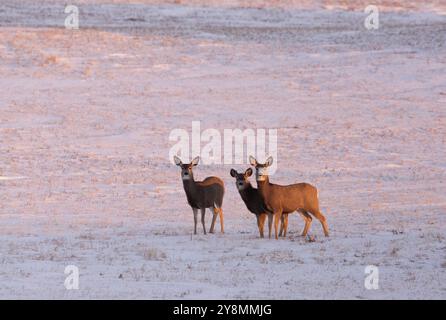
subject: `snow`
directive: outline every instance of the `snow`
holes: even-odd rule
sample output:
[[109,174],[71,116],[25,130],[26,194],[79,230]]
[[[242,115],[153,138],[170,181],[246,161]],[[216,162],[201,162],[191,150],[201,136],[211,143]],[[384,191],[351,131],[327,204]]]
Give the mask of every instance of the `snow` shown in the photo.
[[[157,1],[80,1],[80,30],[64,30],[63,1],[5,1],[0,5],[0,269],[0,298],[47,299],[111,298],[174,299],[313,299],[446,299],[445,141],[446,137],[446,22],[444,1],[432,1],[428,8],[415,1],[376,1],[382,8],[379,30],[369,31],[363,27],[365,1],[349,1],[349,8],[334,1],[288,1],[283,5],[263,0],[254,6],[251,1],[172,1],[167,4]],[[229,172],[232,167],[240,171],[249,165],[199,165],[194,171],[198,180],[214,174],[225,180],[225,234],[192,235],[193,218],[182,187],[179,169],[168,160],[171,130],[178,128],[190,131],[192,121],[200,121],[203,129],[278,128],[277,173],[270,179],[276,183],[310,182],[318,187],[321,206],[332,232],[329,238],[323,237],[321,225],[314,219],[310,232],[317,240],[311,243],[299,236],[304,223],[298,214],[290,216],[288,239],[259,239],[255,219],[245,208]],[[64,268],[70,264],[80,267],[80,290],[66,290]],[[379,266],[379,290],[364,289],[365,266]],[[207,212],[207,228],[211,219]]]

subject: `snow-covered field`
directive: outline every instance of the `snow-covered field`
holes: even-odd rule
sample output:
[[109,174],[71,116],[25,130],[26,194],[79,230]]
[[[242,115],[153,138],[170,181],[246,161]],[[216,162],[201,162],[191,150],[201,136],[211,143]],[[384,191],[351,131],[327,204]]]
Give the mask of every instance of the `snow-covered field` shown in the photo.
[[[366,1],[315,1],[288,1],[285,7],[274,1],[228,1],[222,6],[219,1],[116,1],[77,1],[80,11],[80,31],[63,29],[65,1],[0,1],[0,298],[56,298],[231,299],[248,298],[281,299],[350,299],[446,299],[446,28],[445,1],[434,1],[422,8],[419,1],[376,1],[382,8],[379,30],[368,31],[364,26]],[[182,188],[179,169],[169,162],[170,132],[177,127],[190,131],[192,121],[201,121],[202,129],[249,128],[278,128],[278,170],[271,180],[283,184],[305,181],[318,186],[322,208],[331,229],[331,238],[323,237],[321,225],[315,220],[310,231],[317,241],[309,242],[299,236],[304,223],[298,214],[290,217],[288,238],[279,240],[259,239],[254,217],[247,211],[228,172],[230,168],[247,169],[247,165],[200,165],[194,170],[197,178],[215,174],[225,180],[225,234],[192,236],[193,218]],[[80,290],[65,290],[65,266],[78,265],[80,272]],[[364,286],[366,265],[379,267],[379,290],[367,290]]]

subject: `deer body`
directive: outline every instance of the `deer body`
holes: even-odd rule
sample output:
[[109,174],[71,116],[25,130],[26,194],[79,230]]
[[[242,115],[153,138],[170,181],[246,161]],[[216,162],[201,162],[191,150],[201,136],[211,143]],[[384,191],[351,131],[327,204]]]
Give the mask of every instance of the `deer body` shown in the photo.
[[208,177],[202,181],[195,181],[192,176],[192,179],[187,180],[183,180],[183,185],[187,198],[189,205],[193,208],[199,209],[206,208],[212,208],[215,206],[221,208],[223,200],[224,190],[224,183],[220,178],[216,177]]
[[265,202],[267,209],[273,211],[274,208],[280,208],[283,214],[286,213],[291,213],[300,210],[309,211],[313,211],[318,208],[317,189],[313,186],[307,183],[301,183],[284,186],[270,183],[267,176],[264,181],[259,181],[258,186],[260,195]]
[[211,226],[209,232],[213,234],[217,216],[218,214],[220,218],[221,232],[224,233],[223,211],[222,206],[224,194],[224,183],[219,177],[208,177],[202,181],[195,181],[193,174],[192,168],[197,165],[199,161],[199,157],[196,157],[190,164],[183,164],[179,158],[175,156],[174,159],[176,164],[181,167],[181,174],[183,182],[183,186],[186,194],[187,200],[193,211],[194,217],[194,234],[197,234],[197,230],[198,210],[201,210],[201,218],[204,234],[206,234],[205,221],[205,213],[207,208],[212,209],[213,213],[213,217]]
[[263,203],[263,200],[259,194],[257,189],[255,188],[249,183],[249,184],[245,189],[241,190],[239,190],[239,193],[247,208],[250,212],[255,214],[257,215],[265,213],[265,208],[266,208]]
[[[328,227],[325,216],[320,212],[319,208],[318,193],[315,187],[307,183],[300,183],[284,186],[270,183],[267,169],[272,163],[272,158],[270,157],[265,164],[260,164],[252,157],[250,157],[251,163],[256,169],[256,175],[258,186],[258,191],[264,202],[267,210],[271,211],[274,215],[275,233],[276,240],[278,237],[278,226],[283,214],[287,214],[298,211],[305,220],[305,226],[302,235],[306,236],[311,225],[312,219],[310,213],[321,222],[325,236],[329,236]],[[283,222],[283,229],[286,236],[287,224],[287,217]]]

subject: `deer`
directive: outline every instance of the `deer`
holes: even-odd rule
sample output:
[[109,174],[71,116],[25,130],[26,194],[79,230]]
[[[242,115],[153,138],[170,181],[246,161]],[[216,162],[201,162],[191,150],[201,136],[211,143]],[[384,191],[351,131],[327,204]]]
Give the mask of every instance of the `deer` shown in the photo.
[[271,238],[272,222],[272,213],[266,211],[265,206],[261,197],[256,188],[252,187],[252,186],[248,178],[252,175],[253,172],[251,168],[249,168],[243,173],[238,173],[235,169],[231,169],[230,175],[236,179],[236,186],[242,199],[244,202],[248,210],[256,216],[260,237],[264,239],[264,225],[267,216],[268,218],[269,239]]
[[[230,175],[236,179],[236,186],[242,199],[244,202],[248,210],[256,216],[258,229],[259,229],[260,238],[264,238],[264,225],[267,216],[268,218],[269,239],[271,238],[272,226],[272,212],[267,211],[264,203],[262,198],[257,189],[252,186],[249,179],[253,172],[252,168],[248,168],[245,172],[239,173],[234,169],[230,169]],[[279,236],[281,236],[284,224],[284,220],[287,216],[285,213],[282,217],[281,230]]]
[[[259,163],[253,156],[249,156],[250,163],[256,170],[256,176],[258,191],[265,204],[267,210],[273,213],[274,219],[275,238],[278,239],[278,226],[283,214],[289,214],[298,211],[306,223],[301,236],[306,236],[311,225],[312,221],[312,215],[321,222],[325,237],[329,237],[329,231],[325,216],[320,212],[319,205],[317,188],[307,183],[300,183],[289,185],[280,185],[269,183],[268,167],[272,165],[274,159],[270,156],[265,163]],[[283,222],[283,227],[286,237],[286,232],[288,219],[286,217]]]
[[205,219],[206,208],[213,210],[213,217],[209,233],[214,233],[214,228],[218,214],[220,221],[221,233],[224,233],[224,222],[222,206],[225,189],[223,181],[219,178],[214,176],[208,177],[202,181],[195,181],[192,168],[198,165],[200,157],[196,157],[189,163],[183,163],[179,157],[174,156],[174,163],[181,168],[181,176],[188,203],[192,208],[194,216],[194,234],[197,235],[197,228],[198,210],[201,210],[201,221],[204,233],[206,236]]

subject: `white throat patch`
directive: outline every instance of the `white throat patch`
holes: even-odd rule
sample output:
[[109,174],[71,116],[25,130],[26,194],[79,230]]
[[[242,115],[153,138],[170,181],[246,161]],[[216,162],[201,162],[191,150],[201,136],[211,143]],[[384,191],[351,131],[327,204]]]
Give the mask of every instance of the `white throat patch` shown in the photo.
[[268,176],[268,168],[264,167],[263,167],[256,169],[256,180],[259,181],[264,181],[266,180],[266,176]]

